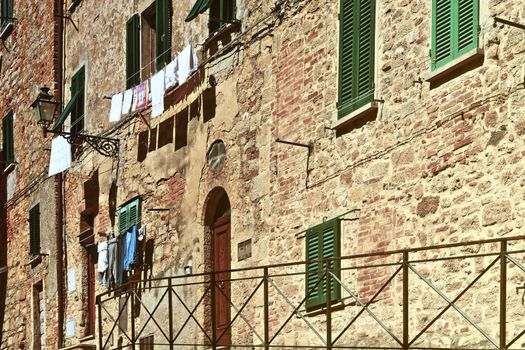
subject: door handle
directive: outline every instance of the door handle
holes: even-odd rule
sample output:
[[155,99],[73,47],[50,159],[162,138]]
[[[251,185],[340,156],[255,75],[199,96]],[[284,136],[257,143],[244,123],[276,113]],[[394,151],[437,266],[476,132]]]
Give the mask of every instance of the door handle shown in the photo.
[[219,284],[219,288],[223,289],[224,291],[224,284],[225,286],[224,281],[221,281]]

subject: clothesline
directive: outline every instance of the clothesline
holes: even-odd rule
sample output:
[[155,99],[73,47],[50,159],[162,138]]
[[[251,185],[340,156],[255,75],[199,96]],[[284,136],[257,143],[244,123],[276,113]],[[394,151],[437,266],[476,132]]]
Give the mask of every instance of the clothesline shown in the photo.
[[147,63],[143,66],[140,67],[138,71],[126,79],[126,82],[133,78],[137,75],[141,73],[142,70],[147,68],[151,66],[151,64],[155,63],[158,58],[171,51],[172,47],[170,45],[170,48],[169,48],[155,57],[155,58],[148,63]]

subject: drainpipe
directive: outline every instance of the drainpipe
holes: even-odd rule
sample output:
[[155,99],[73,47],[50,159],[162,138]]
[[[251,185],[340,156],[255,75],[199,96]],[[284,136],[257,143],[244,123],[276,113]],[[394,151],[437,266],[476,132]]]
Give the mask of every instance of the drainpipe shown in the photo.
[[[65,304],[65,287],[64,278],[65,274],[64,261],[64,244],[63,235],[64,207],[63,202],[64,198],[63,193],[63,175],[60,173],[54,176],[54,186],[56,206],[55,217],[55,225],[56,247],[57,251],[56,258],[57,298],[57,347],[61,349],[64,345],[64,326]],[[55,88],[54,95],[60,98],[61,104],[63,101],[63,93],[64,31],[63,16],[64,0],[54,0],[54,25],[55,27],[53,40],[55,45],[54,60],[54,72]],[[59,110],[62,111],[62,103]]]

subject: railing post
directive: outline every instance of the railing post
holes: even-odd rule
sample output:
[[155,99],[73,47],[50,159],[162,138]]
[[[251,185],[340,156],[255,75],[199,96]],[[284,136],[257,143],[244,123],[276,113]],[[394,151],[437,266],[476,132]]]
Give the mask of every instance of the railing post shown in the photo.
[[135,296],[133,282],[130,286],[131,302],[131,313],[130,311],[131,318],[131,338],[132,342],[131,345],[131,349],[135,350],[135,345],[136,341],[135,336],[136,338],[135,329]]
[[408,278],[409,268],[409,255],[407,250],[403,254],[403,349],[408,350],[409,346],[409,282]]
[[98,309],[98,321],[99,335],[98,333],[99,341],[99,349],[102,350],[103,350],[103,334],[102,317],[102,313],[101,298],[102,297],[98,296],[96,297],[96,301]]
[[265,350],[269,350],[270,349],[269,338],[269,288],[268,277],[269,279],[268,267],[264,267],[264,279],[263,283],[264,289],[264,341],[264,348]]
[[168,319],[169,323],[169,346],[170,350],[173,350],[174,348],[173,324],[173,297],[172,282],[172,278],[169,278],[168,283],[168,305],[169,315]]
[[500,250],[500,350],[504,350],[507,346],[506,343],[506,298],[507,266],[507,260],[506,256],[507,248],[507,241],[502,239]]
[[331,278],[330,271],[331,273],[330,266],[330,260],[326,260],[325,265],[326,290],[326,332],[327,330],[326,339],[326,346],[327,350],[332,350],[332,313],[331,315],[332,310],[331,299],[332,295],[331,290]]
[[216,342],[217,337],[216,330],[216,302],[215,298],[216,294],[216,277],[215,272],[214,270],[211,274],[211,312],[212,340],[212,350],[216,350],[217,346],[217,340]]

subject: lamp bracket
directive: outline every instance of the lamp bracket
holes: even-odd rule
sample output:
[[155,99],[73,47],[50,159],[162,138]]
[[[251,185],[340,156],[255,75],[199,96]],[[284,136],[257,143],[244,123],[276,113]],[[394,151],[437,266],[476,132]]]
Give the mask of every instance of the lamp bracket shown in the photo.
[[68,142],[73,145],[77,145],[85,142],[95,149],[101,155],[109,157],[113,157],[118,155],[119,147],[119,139],[98,136],[80,133],[73,133],[61,131],[57,131],[51,130],[46,127],[43,131],[63,136]]

